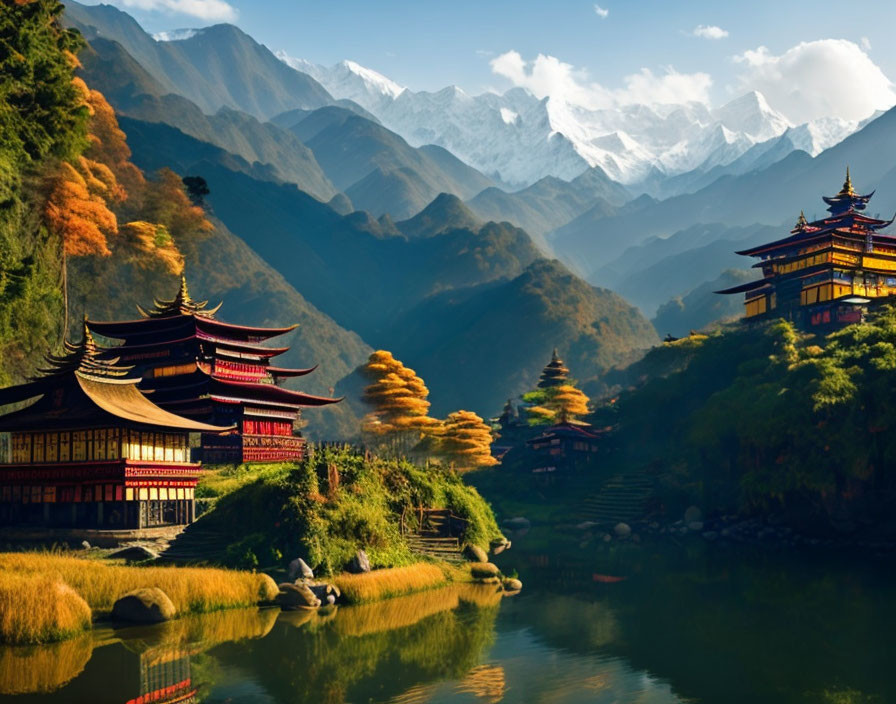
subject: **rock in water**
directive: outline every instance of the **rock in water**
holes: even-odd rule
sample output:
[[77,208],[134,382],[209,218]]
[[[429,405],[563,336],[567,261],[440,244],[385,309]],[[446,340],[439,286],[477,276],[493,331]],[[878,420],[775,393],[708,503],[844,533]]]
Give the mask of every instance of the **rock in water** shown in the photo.
[[522,583],[519,579],[509,578],[504,580],[503,586],[506,591],[510,591],[514,592],[522,589]]
[[488,557],[486,552],[478,546],[473,544],[467,544],[464,548],[463,554],[468,561],[475,562],[488,562]]
[[288,575],[291,580],[295,580],[300,577],[307,579],[314,579],[314,573],[308,564],[301,558],[297,558],[289,563],[289,570]]
[[482,563],[471,563],[471,574],[473,578],[481,580],[490,580],[499,578],[501,573],[498,567],[492,563],[488,562]]
[[490,547],[491,551],[496,555],[500,554],[511,547],[512,543],[508,540],[504,538],[499,539],[491,540]]
[[369,559],[364,550],[359,550],[349,563],[346,568],[348,572],[355,574],[365,573],[370,572],[371,568]]
[[511,530],[521,530],[530,528],[531,523],[526,517],[514,517],[503,522],[504,526]]
[[614,527],[614,532],[618,538],[628,538],[631,534],[631,528],[627,523],[621,522]]
[[699,507],[692,505],[686,509],[684,516],[684,520],[685,524],[688,524],[702,521],[702,512]]
[[321,606],[321,601],[315,595],[310,588],[303,584],[284,583],[279,585],[279,593],[276,600],[283,610],[306,609],[313,609]]
[[169,620],[176,615],[176,609],[168,596],[160,589],[152,587],[135,590],[126,594],[118,599],[113,605],[112,616],[114,620],[138,623],[156,623]]
[[157,559],[160,555],[156,552],[146,547],[137,545],[120,549],[108,555],[108,559],[123,559],[129,562],[134,562]]
[[91,544],[86,540],[85,540],[81,542],[81,547],[86,550],[91,548]]

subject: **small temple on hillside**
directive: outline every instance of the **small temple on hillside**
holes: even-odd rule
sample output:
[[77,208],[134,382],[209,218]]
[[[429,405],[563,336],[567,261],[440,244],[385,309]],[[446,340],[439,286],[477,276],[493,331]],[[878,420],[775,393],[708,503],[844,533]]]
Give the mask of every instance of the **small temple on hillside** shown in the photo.
[[723,294],[745,293],[745,320],[751,322],[783,317],[805,328],[831,328],[861,321],[869,307],[896,293],[896,237],[878,232],[893,223],[863,214],[874,192],[862,196],[854,191],[848,168],[841,192],[831,197],[822,197],[830,216],[809,223],[802,213],[788,237],[736,253],[760,260],[753,267],[762,270],[762,279],[716,292]]
[[134,367],[142,377],[139,389],[150,394],[154,402],[168,411],[200,422],[236,427],[230,434],[203,433],[199,453],[203,461],[210,463],[269,462],[299,460],[305,455],[305,441],[298,430],[302,409],[338,403],[341,399],[318,396],[282,388],[284,380],[309,374],[317,368],[294,369],[275,366],[271,360],[287,351],[289,347],[273,347],[262,344],[297,327],[256,327],[231,324],[215,318],[221,304],[209,309],[207,301],[192,300],[183,277],[178,292],[172,300],[156,300],[150,309],[137,308],[141,316],[137,320],[113,322],[88,321],[89,329],[105,338],[122,341],[120,345],[105,348],[104,353]]
[[559,357],[557,349],[553,348],[551,361],[546,365],[541,374],[537,387],[543,389],[560,386],[568,382],[569,370]]
[[189,436],[194,433],[213,435],[234,430],[185,418],[160,408],[139,391],[132,370],[105,356],[95,343],[85,323],[80,344],[65,343],[65,355],[47,357],[48,366],[27,383],[0,390],[0,406],[33,402],[0,417],[0,525],[126,530],[188,524],[194,519],[194,492],[202,468],[190,460]]

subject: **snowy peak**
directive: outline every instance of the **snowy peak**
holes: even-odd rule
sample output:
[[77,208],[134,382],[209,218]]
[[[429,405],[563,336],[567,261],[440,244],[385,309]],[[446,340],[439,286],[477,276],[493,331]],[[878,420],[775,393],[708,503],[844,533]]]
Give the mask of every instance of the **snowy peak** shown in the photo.
[[196,29],[185,28],[179,29],[159,32],[152,35],[153,39],[160,42],[165,42],[180,41],[192,38],[194,36],[200,31]]
[[660,105],[624,104],[594,110],[552,97],[538,98],[524,88],[516,87],[505,92],[471,95],[453,85],[435,92],[411,91],[377,72],[348,60],[328,68],[281,53],[277,56],[295,69],[310,74],[336,98],[354,100],[413,146],[439,145],[475,168],[512,186],[525,187],[549,175],[570,181],[590,167],[601,167],[613,180],[634,185],[658,173],[670,176],[732,164],[755,147],[789,135],[779,149],[789,144],[814,154],[836,143],[856,129],[858,124],[833,119],[796,127],[770,106],[762,93],[751,91],[714,110],[699,102]]
[[731,101],[712,112],[714,118],[730,131],[737,133],[742,133],[755,141],[765,141],[781,134],[791,126],[790,122],[781,114],[771,108],[762,94],[757,91],[752,91]]

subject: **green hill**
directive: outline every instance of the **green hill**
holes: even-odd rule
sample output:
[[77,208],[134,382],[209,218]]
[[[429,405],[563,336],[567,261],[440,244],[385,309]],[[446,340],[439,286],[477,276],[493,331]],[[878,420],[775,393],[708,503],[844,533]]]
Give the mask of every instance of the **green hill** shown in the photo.
[[659,307],[652,321],[659,335],[686,336],[691,330],[702,330],[715,323],[741,317],[744,315],[742,295],[721,295],[714,292],[747,282],[756,278],[755,271],[730,269],[723,272],[719,277],[701,284],[682,296],[676,296]]
[[404,234],[411,238],[420,237],[429,237],[437,235],[448,230],[463,229],[477,231],[483,224],[458,197],[447,193],[441,193],[425,208],[410,219],[396,223],[396,227]]

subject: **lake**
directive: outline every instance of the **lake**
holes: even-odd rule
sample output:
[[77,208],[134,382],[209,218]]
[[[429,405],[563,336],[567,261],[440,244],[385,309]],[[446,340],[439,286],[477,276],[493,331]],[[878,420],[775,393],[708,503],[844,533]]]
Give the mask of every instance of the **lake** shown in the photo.
[[607,544],[535,528],[497,559],[504,570],[516,569],[526,586],[521,594],[505,598],[489,586],[457,585],[374,604],[317,613],[282,613],[274,609],[251,609],[185,618],[158,626],[121,629],[99,628],[82,637],[50,646],[0,649],[0,700],[25,703],[37,702],[148,704],[152,702],[251,702],[292,703],[391,702],[395,704],[528,702],[568,704],[589,702],[659,704],[683,702],[880,704],[896,701],[896,671],[892,666],[896,597],[891,560],[850,555],[810,555],[707,544],[699,538],[679,543]]

